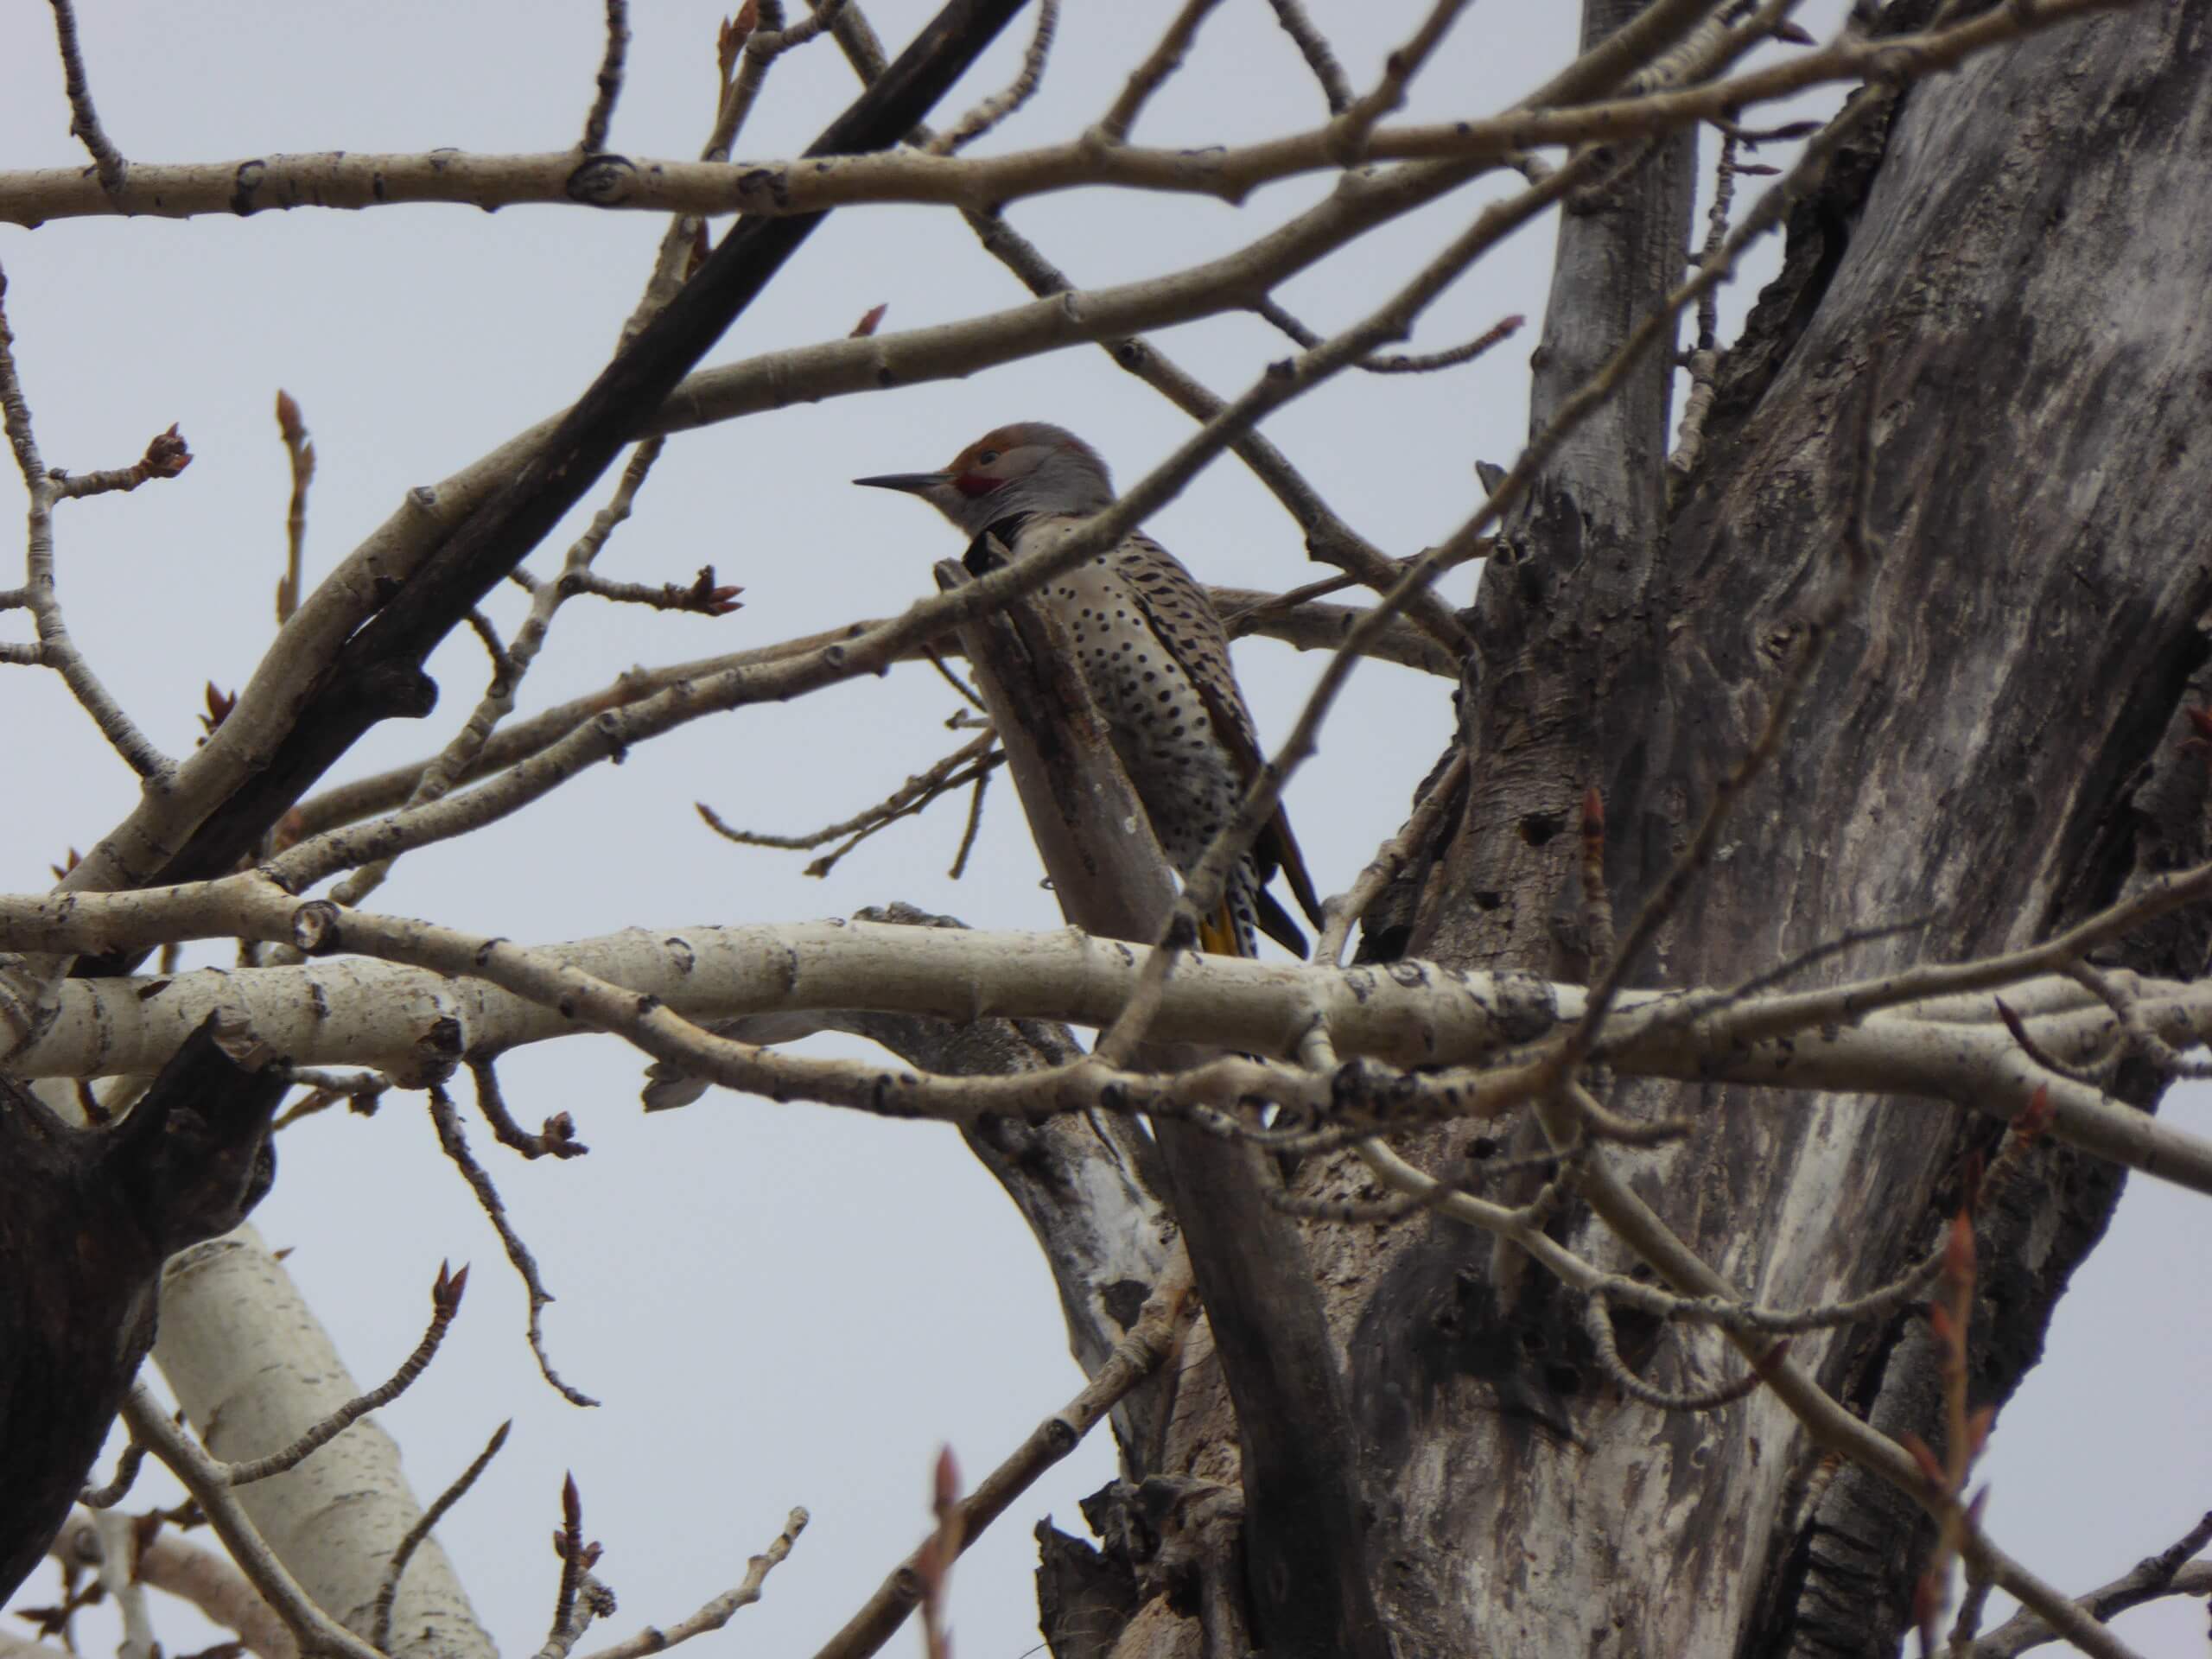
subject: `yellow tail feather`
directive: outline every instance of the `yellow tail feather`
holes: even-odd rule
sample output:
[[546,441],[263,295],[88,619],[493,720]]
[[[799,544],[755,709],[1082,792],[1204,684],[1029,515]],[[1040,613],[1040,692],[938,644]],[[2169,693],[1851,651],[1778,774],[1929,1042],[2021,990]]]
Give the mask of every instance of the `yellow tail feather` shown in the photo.
[[1200,949],[1204,953],[1236,957],[1244,955],[1232,907],[1225,899],[1213,916],[1201,920],[1198,929]]

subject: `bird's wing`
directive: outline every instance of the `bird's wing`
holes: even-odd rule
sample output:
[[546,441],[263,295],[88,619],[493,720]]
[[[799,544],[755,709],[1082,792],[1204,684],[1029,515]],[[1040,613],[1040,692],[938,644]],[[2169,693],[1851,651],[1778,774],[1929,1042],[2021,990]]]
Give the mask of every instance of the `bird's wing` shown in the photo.
[[[1227,632],[1208,594],[1173,556],[1150,537],[1139,533],[1128,537],[1112,555],[1117,572],[1128,582],[1151,627],[1198,690],[1214,728],[1233,759],[1240,781],[1248,787],[1265,763],[1254,723],[1234,674]],[[1322,925],[1321,907],[1281,803],[1254,842],[1262,881],[1278,868],[1284,873],[1299,903],[1317,926]],[[1282,937],[1272,925],[1266,930],[1279,939]]]

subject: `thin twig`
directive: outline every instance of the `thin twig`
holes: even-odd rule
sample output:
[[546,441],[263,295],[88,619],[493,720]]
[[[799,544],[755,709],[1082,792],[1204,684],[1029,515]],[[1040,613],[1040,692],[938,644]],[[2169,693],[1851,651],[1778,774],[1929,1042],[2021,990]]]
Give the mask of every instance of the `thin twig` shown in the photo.
[[987,715],[988,709],[977,690],[950,668],[942,654],[933,644],[922,647],[922,655],[931,665],[963,698],[973,709]]
[[1320,86],[1332,115],[1340,115],[1351,104],[1353,95],[1347,79],[1326,38],[1319,31],[1298,0],[1268,0],[1282,28],[1296,45]]
[[[0,412],[29,498],[26,548],[26,578],[19,602],[33,613],[38,635],[36,662],[58,672],[73,696],[131,770],[152,784],[164,783],[175,772],[175,763],[155,747],[116,701],[79,652],[67,626],[57,592],[52,510],[60,487],[39,456],[29,405],[17,376],[11,332],[3,306],[0,306]],[[73,40],[73,21],[66,0],[54,0],[58,25],[69,19],[69,40]],[[8,281],[0,270],[0,302],[4,302]]]
[[1379,848],[1345,895],[1324,905],[1325,921],[1308,960],[1333,967],[1340,963],[1351,931],[1380,893],[1416,849],[1431,837],[1446,807],[1465,780],[1468,770],[1468,751],[1459,747],[1444,772],[1419,802],[1403,826]]
[[495,625],[481,607],[471,607],[463,619],[486,650],[494,681],[500,681],[512,673],[512,662]]
[[1948,1644],[1950,1659],[1972,1659],[1975,1637],[1984,1613],[1991,1584],[1986,1578],[1968,1569],[1967,1585]]
[[[1370,355],[1359,360],[1353,365],[1365,372],[1378,374],[1413,374],[1431,372],[1469,363],[1512,335],[1526,321],[1517,315],[1503,319],[1472,339],[1453,347],[1427,353]],[[1264,298],[1253,308],[1256,314],[1306,348],[1319,344],[1319,337],[1272,298]]]
[[151,440],[141,460],[124,468],[104,470],[72,475],[57,469],[49,474],[54,500],[76,499],[111,493],[128,493],[151,480],[174,479],[187,468],[194,459],[176,423]]
[[923,146],[925,153],[949,156],[988,133],[1028,102],[1040,83],[1058,24],[1060,0],[1039,0],[1037,23],[1017,77],[1006,88],[982,101],[945,131]]
[[66,92],[72,115],[71,133],[80,140],[92,157],[101,188],[112,200],[123,188],[128,169],[127,162],[105,135],[95,111],[80,48],[72,0],[51,0],[55,22],[58,48],[64,71]]
[[1999,1017],[2021,1050],[2033,1064],[2068,1079],[2102,1090],[2126,1051],[2125,1041],[2105,1045],[2098,1056],[2089,1063],[2077,1065],[2067,1063],[2048,1051],[2035,1039],[2026,1025],[2002,997],[1993,997],[1992,1001]]
[[465,1496],[504,1446],[512,1427],[512,1419],[499,1425],[482,1450],[403,1535],[385,1570],[373,1605],[371,1640],[376,1648],[389,1652],[391,1627],[397,1588],[410,1559],[442,1518]]
[[302,1119],[320,1113],[343,1100],[356,1115],[372,1116],[381,1096],[396,1086],[389,1075],[377,1071],[341,1072],[313,1066],[291,1068],[291,1079],[311,1090],[308,1095],[280,1113],[272,1124],[272,1130],[281,1130]]
[[1093,137],[1100,145],[1118,145],[1126,142],[1130,128],[1145,104],[1180,67],[1202,22],[1221,0],[1187,0],[1150,55],[1133,73],[1114,104],[1091,130]]
[[846,837],[853,838],[824,860],[807,868],[808,875],[826,875],[837,859],[860,841],[899,819],[919,813],[938,798],[974,781],[1001,762],[1004,755],[995,751],[996,733],[988,730],[919,773],[910,777],[887,798],[846,819],[799,835],[784,836],[731,827],[703,802],[694,804],[700,816],[716,833],[739,844],[784,850],[809,850]]
[[[965,1549],[1049,1468],[1070,1454],[1092,1427],[1165,1362],[1173,1351],[1191,1288],[1189,1261],[1179,1249],[1146,1301],[1138,1319],[1082,1390],[1059,1411],[1048,1417],[958,1506],[957,1524],[960,1549]],[[882,1648],[921,1599],[916,1558],[912,1556],[891,1573],[868,1601],[820,1650],[815,1659],[861,1659]]]
[[243,1486],[292,1469],[363,1416],[397,1398],[421,1376],[434,1357],[461,1304],[468,1274],[467,1266],[453,1274],[442,1262],[432,1288],[433,1316],[418,1345],[385,1383],[349,1401],[313,1425],[281,1451],[260,1459],[228,1464],[224,1471],[230,1486]]
[[[1622,1392],[1639,1402],[1665,1411],[1694,1414],[1713,1411],[1747,1397],[1764,1382],[1764,1368],[1753,1366],[1744,1376],[1726,1383],[1700,1389],[1669,1390],[1647,1382],[1627,1365],[1619,1354],[1610,1308],[1603,1295],[1589,1297],[1585,1305],[1585,1325],[1602,1370]],[[1770,1357],[1779,1359],[1786,1344],[1777,1344]]]
[[287,560],[276,594],[276,620],[281,628],[297,610],[303,590],[303,557],[308,492],[315,472],[315,450],[308,439],[299,405],[288,391],[279,389],[275,409],[290,468],[291,487],[286,518]]
[[531,1160],[548,1155],[564,1160],[586,1154],[589,1147],[575,1139],[573,1117],[564,1110],[546,1119],[542,1132],[535,1135],[523,1129],[507,1108],[498,1079],[494,1060],[485,1057],[471,1057],[467,1062],[476,1087],[478,1107],[500,1143]]
[[989,773],[979,769],[976,775],[972,789],[969,812],[954,861],[948,872],[948,879],[956,881],[962,879],[980,831]]
[[1406,91],[1469,0],[1436,0],[1421,26],[1407,42],[1386,56],[1383,72],[1373,90],[1354,100],[1331,124],[1328,143],[1333,158],[1346,166],[1363,158],[1369,136],[1380,118],[1403,105]]
[[[512,712],[520,687],[540,652],[558,611],[573,591],[572,583],[588,579],[591,567],[615,529],[630,517],[634,501],[664,447],[664,440],[653,437],[636,447],[611,498],[568,551],[560,579],[540,584],[533,593],[531,608],[511,647],[500,648],[494,633],[486,641],[493,668],[485,693],[461,729],[412,782],[402,810],[441,800],[474,766],[499,727]],[[339,902],[358,906],[386,879],[397,854],[366,861],[333,892]]]
[[[1675,447],[1667,461],[1667,482],[1670,509],[1694,474],[1702,453],[1705,425],[1717,392],[1719,365],[1717,289],[1708,289],[1698,301],[1696,341],[1688,359],[1691,385],[1685,399]],[[1725,239],[1738,171],[1736,135],[1724,134],[1716,166],[1715,195],[1708,213],[1707,232],[1701,259],[1716,257]]]
[[[2212,1540],[2212,1512],[2207,1513],[2172,1546],[2155,1556],[2146,1558],[2125,1575],[2078,1599],[2075,1605],[2089,1617],[2102,1623],[2131,1608],[2168,1595],[2206,1596],[2212,1593],[2212,1562],[2192,1560]],[[2036,1647],[2061,1638],[2048,1622],[2025,1607],[1974,1645],[1974,1659],[2013,1659]]]
[[379,1653],[324,1613],[303,1591],[255,1528],[220,1466],[188,1432],[176,1426],[143,1385],[136,1385],[125,1398],[124,1418],[133,1437],[142,1441],[175,1474],[206,1516],[233,1560],[293,1634],[302,1653],[318,1653],[330,1659],[383,1659]]
[[556,1642],[575,1623],[575,1603],[584,1573],[588,1546],[582,1534],[581,1493],[572,1471],[565,1477],[562,1491],[562,1524],[555,1535],[556,1553],[563,1567],[556,1585],[556,1598],[550,1639]]
[[563,1381],[550,1364],[542,1338],[542,1310],[554,1298],[545,1288],[534,1258],[512,1224],[494,1185],[468,1149],[455,1107],[442,1086],[434,1085],[428,1090],[432,1120],[442,1149],[465,1177],[499,1236],[512,1263],[524,1283],[528,1299],[528,1339],[545,1381],[572,1404],[588,1408],[600,1403]]
[[134,1439],[128,1442],[119,1458],[115,1475],[107,1484],[96,1487],[86,1487],[79,1494],[79,1501],[89,1509],[102,1510],[112,1508],[129,1493],[139,1472],[147,1452],[146,1446]]
[[605,0],[606,40],[602,60],[596,76],[596,94],[588,114],[577,152],[585,156],[598,155],[606,149],[612,117],[622,88],[626,54],[630,41],[627,0]]
[[629,1639],[588,1655],[586,1659],[643,1659],[724,1627],[739,1609],[759,1601],[767,1573],[785,1560],[810,1520],[808,1511],[802,1507],[791,1510],[783,1531],[762,1553],[749,1558],[746,1576],[736,1586],[709,1601],[689,1618],[666,1629],[649,1626]]
[[653,584],[615,582],[585,572],[566,574],[558,581],[563,597],[588,594],[613,602],[641,605],[650,608],[717,617],[732,613],[743,607],[736,596],[744,591],[741,587],[717,583],[714,565],[702,566],[691,582]]

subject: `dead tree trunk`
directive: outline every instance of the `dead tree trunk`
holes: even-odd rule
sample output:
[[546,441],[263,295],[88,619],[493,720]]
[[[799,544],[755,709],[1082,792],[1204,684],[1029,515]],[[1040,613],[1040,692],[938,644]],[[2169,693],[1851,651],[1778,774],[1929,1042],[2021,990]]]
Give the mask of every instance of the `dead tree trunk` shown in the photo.
[[[1732,357],[1699,474],[1669,521],[1655,516],[1664,380],[1633,385],[1604,442],[1565,450],[1535,489],[1519,563],[1486,569],[1474,618],[1481,650],[1462,715],[1473,779],[1412,925],[1411,950],[1454,966],[1577,971],[1573,824],[1586,786],[1605,792],[1611,895],[1624,929],[1758,730],[1812,598],[1840,577],[1859,399],[1875,397],[1871,525],[1879,556],[1770,766],[1730,819],[1725,868],[1701,879],[1634,975],[1640,984],[1726,983],[1858,925],[1927,916],[1924,932],[1864,947],[1841,966],[1976,953],[2043,937],[2154,873],[2206,855],[2204,760],[2181,750],[2185,706],[2205,696],[2212,336],[2201,325],[2212,275],[2211,0],[2185,0],[2051,33],[1914,91],[1866,125],[1792,218],[1787,265]],[[1878,1655],[1896,1651],[1925,1543],[1910,1502],[1849,1471],[1807,1503],[1808,1442],[1770,1394],[1707,1415],[1666,1414],[1623,1399],[1585,1359],[1579,1313],[1541,1273],[1501,1274],[1486,1241],[1443,1222],[1316,1250],[1366,1252],[1348,1362],[1375,1524],[1370,1569],[1404,1653]],[[1961,1161],[1991,1130],[1960,1109],[1875,1099],[1782,1102],[1736,1089],[1636,1088],[1611,1101],[1630,1115],[1693,1114],[1694,1136],[1632,1163],[1637,1191],[1742,1290],[1787,1306],[1844,1298],[1891,1279],[1957,1203]],[[2047,1150],[2024,1198],[1983,1215],[1973,1390],[2001,1402],[2036,1359],[2050,1310],[2119,1195],[2113,1170]],[[1634,257],[1679,180],[1654,166],[1568,226],[1541,383],[1568,356],[1602,356],[1651,297],[1654,270]],[[1921,1325],[1912,1317],[1799,1341],[1791,1356],[1881,1427],[1938,1440],[1934,1365]],[[2191,976],[2205,964],[2205,929],[2177,924],[2115,956],[2126,966]],[[1681,1381],[1681,1346],[1621,1326],[1623,1349],[1662,1383]],[[1603,1262],[1629,1265],[1594,1224],[1569,1211],[1556,1225]]]

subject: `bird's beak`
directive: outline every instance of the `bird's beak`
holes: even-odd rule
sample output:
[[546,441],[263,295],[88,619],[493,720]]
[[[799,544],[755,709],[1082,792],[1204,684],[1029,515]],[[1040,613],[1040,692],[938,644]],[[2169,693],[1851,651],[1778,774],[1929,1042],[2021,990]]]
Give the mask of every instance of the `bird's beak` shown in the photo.
[[851,480],[855,485],[894,490],[912,493],[924,493],[950,482],[953,475],[947,472],[931,472],[869,476]]

